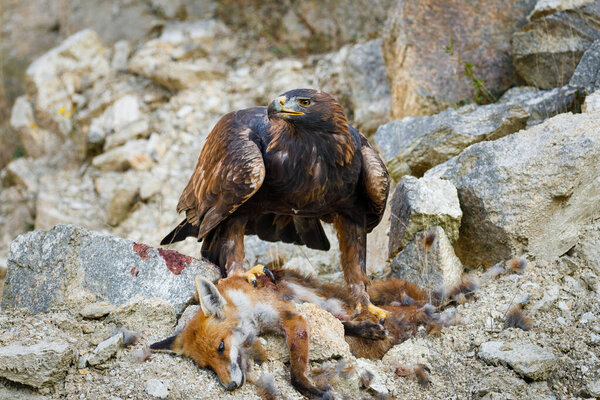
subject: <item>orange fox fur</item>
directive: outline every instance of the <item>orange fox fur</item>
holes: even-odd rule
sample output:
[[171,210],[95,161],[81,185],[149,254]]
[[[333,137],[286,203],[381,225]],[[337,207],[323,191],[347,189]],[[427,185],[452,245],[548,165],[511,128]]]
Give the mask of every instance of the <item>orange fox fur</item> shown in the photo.
[[[435,312],[435,307],[428,305],[425,292],[415,285],[399,279],[373,282],[368,291],[372,303],[392,313],[383,327],[367,309],[354,316],[357,304],[345,286],[321,283],[290,270],[278,269],[272,271],[272,277],[260,276],[256,287],[249,283],[244,275],[234,275],[220,281],[215,285],[201,278],[196,281],[201,309],[180,333],[151,345],[151,350],[168,350],[190,357],[201,367],[211,368],[217,375],[225,388],[231,390],[244,384],[249,363],[249,354],[260,352],[256,337],[266,332],[281,333],[285,337],[290,353],[291,380],[294,387],[309,398],[326,395],[326,389],[316,387],[307,376],[309,340],[310,330],[304,318],[296,312],[293,303],[311,302],[318,305],[341,320],[345,329],[345,338],[355,356],[369,358],[381,358],[389,348],[413,335],[420,326],[426,326],[428,330],[434,330],[444,323]],[[466,284],[464,289],[454,289],[454,293],[470,291],[471,287]]]

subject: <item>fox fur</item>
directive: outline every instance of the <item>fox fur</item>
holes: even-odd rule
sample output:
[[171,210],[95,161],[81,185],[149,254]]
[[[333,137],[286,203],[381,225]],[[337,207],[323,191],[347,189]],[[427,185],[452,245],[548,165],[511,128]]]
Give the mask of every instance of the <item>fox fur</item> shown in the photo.
[[[208,367],[216,373],[222,385],[228,390],[232,390],[244,384],[251,354],[261,353],[256,337],[266,333],[282,334],[285,338],[290,352],[291,383],[298,391],[308,397],[321,397],[327,395],[327,388],[315,386],[307,376],[310,329],[305,319],[295,310],[294,303],[313,303],[330,312],[344,324],[345,337],[354,356],[373,359],[380,358],[393,346],[414,335],[419,326],[425,326],[428,331],[437,331],[445,323],[435,307],[429,304],[426,293],[416,285],[399,279],[373,282],[368,291],[371,301],[391,314],[383,326],[366,308],[356,314],[357,304],[347,287],[333,284],[323,284],[292,270],[274,269],[271,274],[258,276],[256,287],[249,283],[244,275],[233,275],[214,284],[202,278],[197,278],[196,285],[201,308],[182,332],[150,346],[153,351],[167,350],[192,358],[201,367]],[[473,286],[464,284],[448,293],[471,296],[463,290],[473,291]],[[432,302],[440,304],[442,297],[439,293]]]

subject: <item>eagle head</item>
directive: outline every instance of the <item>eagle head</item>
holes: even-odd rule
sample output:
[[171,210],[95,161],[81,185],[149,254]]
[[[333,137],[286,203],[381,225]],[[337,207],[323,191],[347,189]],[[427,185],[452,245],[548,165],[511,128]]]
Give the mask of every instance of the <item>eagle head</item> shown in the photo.
[[291,125],[296,130],[302,130],[337,133],[344,133],[348,131],[348,121],[342,106],[329,94],[319,90],[307,89],[294,89],[279,96],[270,103],[267,110],[269,120],[282,120]]

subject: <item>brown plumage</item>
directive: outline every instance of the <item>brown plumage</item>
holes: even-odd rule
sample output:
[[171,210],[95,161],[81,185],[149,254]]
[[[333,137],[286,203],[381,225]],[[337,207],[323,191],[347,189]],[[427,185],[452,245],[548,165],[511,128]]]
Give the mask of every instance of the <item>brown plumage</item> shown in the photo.
[[380,222],[385,208],[389,186],[389,176],[382,160],[363,135],[349,124],[340,104],[327,93],[308,89],[296,89],[283,94],[266,107],[257,107],[233,112],[223,116],[210,133],[189,182],[183,192],[177,207],[177,212],[185,212],[186,218],[160,244],[170,244],[191,235],[203,242],[202,255],[221,268],[223,277],[244,270],[244,234],[257,234],[262,240],[293,243],[327,251],[330,246],[320,221],[334,223],[338,234],[345,278],[356,297],[365,305],[369,298],[366,292],[366,235]]

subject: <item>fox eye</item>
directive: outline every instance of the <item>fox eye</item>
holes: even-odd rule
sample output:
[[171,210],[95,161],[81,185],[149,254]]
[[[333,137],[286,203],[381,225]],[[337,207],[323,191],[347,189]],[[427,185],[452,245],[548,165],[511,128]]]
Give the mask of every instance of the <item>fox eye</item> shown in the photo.
[[306,107],[310,105],[311,104],[311,100],[309,99],[299,99],[298,102],[299,105]]
[[218,351],[219,355],[223,354],[225,346],[224,343],[224,341],[222,340],[218,348]]

